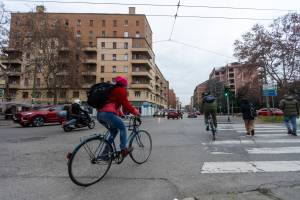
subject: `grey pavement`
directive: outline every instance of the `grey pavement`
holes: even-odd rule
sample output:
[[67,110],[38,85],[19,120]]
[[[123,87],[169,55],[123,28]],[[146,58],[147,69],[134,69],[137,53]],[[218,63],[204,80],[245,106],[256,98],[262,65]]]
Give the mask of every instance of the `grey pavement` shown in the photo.
[[[258,171],[227,173],[214,173],[215,168],[209,173],[203,173],[205,164],[214,163],[242,162],[299,161],[299,153],[267,154],[251,154],[249,149],[289,147],[300,148],[299,138],[288,136],[283,131],[274,133],[263,131],[284,129],[278,126],[259,125],[260,132],[253,138],[246,138],[242,132],[242,124],[240,119],[236,118],[230,123],[226,122],[227,117],[219,117],[219,129],[216,142],[212,142],[210,132],[204,131],[203,117],[194,119],[170,120],[159,118],[145,118],[142,128],[150,132],[153,140],[153,150],[149,161],[142,165],[137,165],[128,158],[120,165],[113,165],[107,175],[99,182],[89,187],[85,188],[74,185],[68,177],[65,154],[71,150],[79,143],[80,138],[105,131],[99,124],[94,130],[84,129],[66,133],[57,125],[50,125],[38,128],[22,128],[15,123],[0,127],[0,200],[24,200],[41,199],[45,200],[90,199],[112,200],[116,199],[129,200],[183,199],[190,197],[196,199],[291,199],[299,199],[300,191],[300,180],[299,171],[280,171],[276,172]],[[276,139],[277,143],[264,143],[273,140]]]

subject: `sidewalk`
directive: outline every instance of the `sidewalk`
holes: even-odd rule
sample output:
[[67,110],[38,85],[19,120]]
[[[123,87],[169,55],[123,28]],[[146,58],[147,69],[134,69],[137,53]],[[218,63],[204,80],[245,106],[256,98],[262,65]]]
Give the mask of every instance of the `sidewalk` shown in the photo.
[[0,115],[0,126],[9,126],[13,124],[14,122],[11,120],[6,120],[4,116],[5,115]]

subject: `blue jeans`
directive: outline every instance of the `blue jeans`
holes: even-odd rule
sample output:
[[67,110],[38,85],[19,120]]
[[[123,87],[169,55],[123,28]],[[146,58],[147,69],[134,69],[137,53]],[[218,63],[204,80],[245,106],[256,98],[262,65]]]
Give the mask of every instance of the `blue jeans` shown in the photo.
[[[297,134],[297,130],[296,117],[298,116],[294,115],[285,115],[284,118],[284,122],[288,130],[292,130],[293,133],[293,134]],[[292,129],[291,129],[290,125],[290,121],[292,125]]]
[[64,125],[64,126],[75,125],[77,121],[78,120],[74,118],[70,118]]
[[114,114],[115,113],[107,112],[98,112],[97,115],[97,119],[101,124],[105,125],[105,124],[109,126],[105,128],[108,128],[110,132],[109,138],[107,138],[108,142],[111,144],[114,140],[117,134],[118,134],[118,129],[120,132],[120,148],[121,150],[125,148],[126,148],[127,140],[127,138],[126,127],[121,118]]

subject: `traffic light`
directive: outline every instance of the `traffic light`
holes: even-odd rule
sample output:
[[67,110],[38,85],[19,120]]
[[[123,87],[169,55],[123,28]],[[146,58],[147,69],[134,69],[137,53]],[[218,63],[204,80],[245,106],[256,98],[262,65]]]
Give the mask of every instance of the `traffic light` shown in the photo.
[[224,96],[227,96],[225,97],[229,96],[230,90],[230,88],[226,86],[224,88]]

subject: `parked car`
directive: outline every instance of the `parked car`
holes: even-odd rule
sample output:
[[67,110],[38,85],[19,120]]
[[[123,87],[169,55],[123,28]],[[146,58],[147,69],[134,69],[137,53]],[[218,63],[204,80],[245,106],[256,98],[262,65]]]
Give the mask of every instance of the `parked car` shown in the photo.
[[196,111],[197,116],[198,115],[201,115],[201,112],[200,111]]
[[165,113],[162,111],[156,111],[153,115],[153,117],[165,117]]
[[167,119],[171,119],[169,118],[176,119],[174,118],[178,119],[183,117],[181,116],[180,116],[179,112],[175,111],[169,111],[167,114]]
[[262,108],[258,110],[257,111],[257,115],[260,116],[267,116],[272,115],[281,116],[283,115],[283,111],[277,108],[268,108],[270,109],[266,108]]
[[65,105],[57,105],[53,106],[50,106],[41,108],[34,110],[27,111],[23,112],[20,112],[15,115],[15,119],[14,121],[18,123],[22,126],[24,127],[29,126],[31,125],[36,127],[43,126],[45,122],[46,123],[62,123],[62,119],[58,117],[57,113],[63,110],[64,106]]
[[197,114],[195,112],[192,112],[188,113],[188,118],[197,118]]

